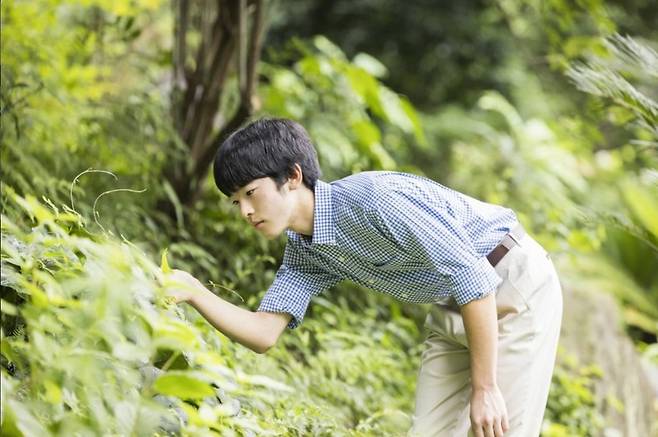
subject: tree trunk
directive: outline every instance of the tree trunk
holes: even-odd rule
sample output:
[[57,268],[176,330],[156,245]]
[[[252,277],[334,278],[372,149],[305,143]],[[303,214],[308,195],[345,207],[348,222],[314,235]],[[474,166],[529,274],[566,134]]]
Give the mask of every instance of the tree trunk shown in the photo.
[[[174,0],[175,19],[173,61],[173,84],[171,98],[171,115],[176,132],[186,148],[185,158],[171,163],[164,175],[182,206],[191,206],[201,194],[203,183],[217,149],[224,139],[250,117],[255,109],[255,93],[264,25],[263,0],[209,0],[197,2],[186,0]],[[221,105],[227,81],[232,72],[238,75],[239,101],[236,108],[232,110]],[[172,218],[176,217],[175,204],[169,199],[162,199],[157,207]],[[191,32],[197,32],[202,39],[196,48],[189,47],[187,35]],[[195,49],[194,62],[188,54]]]

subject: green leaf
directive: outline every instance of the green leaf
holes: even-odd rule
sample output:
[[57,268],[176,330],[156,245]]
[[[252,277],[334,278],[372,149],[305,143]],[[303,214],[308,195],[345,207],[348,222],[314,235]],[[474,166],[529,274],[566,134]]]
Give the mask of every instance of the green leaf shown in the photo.
[[413,132],[414,127],[412,122],[403,107],[399,96],[394,92],[384,86],[380,86],[379,93],[379,97],[388,121],[402,130],[409,133]]
[[418,115],[415,109],[409,100],[404,97],[400,97],[400,104],[402,109],[405,113],[409,119],[412,124],[413,128],[413,132],[416,140],[419,144],[425,146],[427,142],[420,120]]
[[155,390],[162,394],[166,395],[175,396],[182,399],[200,399],[214,395],[214,391],[208,382],[198,378],[189,372],[173,371],[160,376],[155,382],[153,386]]
[[197,336],[197,334],[192,328],[182,321],[178,320],[169,320],[166,322],[160,322],[156,325],[154,330],[155,344],[158,346],[169,348],[176,350],[187,350],[198,346],[199,342]]
[[184,218],[182,210],[182,206],[179,198],[175,191],[171,185],[167,180],[163,180],[163,187],[167,196],[171,202],[174,207],[176,218],[177,223],[180,227],[184,226]]
[[28,408],[24,404],[10,399],[4,406],[3,412],[2,435],[11,436],[41,436],[50,435],[46,428],[41,424]]
[[377,78],[382,78],[387,75],[388,71],[385,65],[378,60],[372,56],[365,53],[358,53],[353,60],[353,64],[361,68],[367,72],[371,75]]
[[339,47],[332,42],[327,38],[321,35],[317,35],[313,40],[313,45],[322,53],[332,58],[340,60],[345,60],[345,56]]
[[44,381],[45,397],[48,402],[52,404],[58,404],[62,402],[62,392],[60,387],[56,383],[48,379]]
[[647,314],[645,314],[630,307],[625,308],[623,313],[625,322],[629,325],[634,326],[643,330],[650,333],[658,334],[658,323],[651,317]]
[[649,232],[658,238],[658,208],[655,201],[656,197],[649,192],[649,190],[644,188],[629,181],[627,181],[622,184],[624,198],[635,215]]
[[171,273],[172,271],[168,263],[167,258],[168,248],[165,248],[161,256],[161,271],[166,274]]
[[5,314],[15,316],[18,314],[18,310],[16,306],[11,303],[8,302],[3,299],[0,299],[0,311]]
[[348,66],[345,71],[346,76],[352,89],[375,115],[381,118],[386,118],[386,115],[380,99],[380,86],[376,79],[363,69]]
[[375,143],[379,143],[381,139],[381,135],[379,129],[371,122],[365,120],[361,120],[356,122],[351,126],[353,130],[356,135],[359,142],[365,145],[370,145]]

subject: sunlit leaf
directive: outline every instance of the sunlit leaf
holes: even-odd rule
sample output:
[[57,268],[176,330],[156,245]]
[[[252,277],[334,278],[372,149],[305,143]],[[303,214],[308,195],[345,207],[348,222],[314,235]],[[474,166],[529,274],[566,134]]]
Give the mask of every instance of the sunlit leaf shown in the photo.
[[162,253],[161,258],[161,271],[166,274],[171,273],[172,271],[169,265],[167,260],[167,256],[168,248],[165,248]]
[[365,53],[358,53],[353,60],[353,64],[363,69],[368,72],[372,76],[378,78],[382,78],[386,76],[388,72],[386,66],[378,60],[372,56]]
[[654,235],[658,239],[658,203],[657,198],[658,192],[658,188],[654,188],[653,193],[648,189],[646,189],[639,185],[630,181],[627,181],[621,185],[624,198],[629,205],[633,212],[650,233]]
[[62,392],[60,388],[56,383],[51,380],[45,380],[43,384],[46,390],[45,397],[47,401],[53,404],[58,404],[62,402]]
[[189,372],[171,371],[159,377],[154,384],[154,389],[163,394],[174,396],[184,399],[199,399],[214,395],[214,389],[204,380],[198,378]]

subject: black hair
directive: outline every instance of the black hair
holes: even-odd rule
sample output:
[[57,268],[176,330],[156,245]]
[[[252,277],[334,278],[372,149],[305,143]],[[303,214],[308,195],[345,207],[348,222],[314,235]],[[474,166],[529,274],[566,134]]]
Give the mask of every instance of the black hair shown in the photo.
[[229,196],[256,179],[270,176],[279,188],[292,173],[295,164],[299,164],[302,170],[304,185],[313,191],[317,180],[321,174],[316,151],[306,130],[298,123],[289,119],[263,118],[252,122],[232,133],[219,147],[214,160],[214,175],[215,183],[220,191]]

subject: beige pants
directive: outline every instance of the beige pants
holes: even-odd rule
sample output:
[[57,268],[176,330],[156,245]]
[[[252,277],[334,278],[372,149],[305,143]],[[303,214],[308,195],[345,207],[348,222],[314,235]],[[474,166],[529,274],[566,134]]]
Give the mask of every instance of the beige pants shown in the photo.
[[[497,381],[506,403],[510,427],[505,437],[531,437],[539,435],[548,395],[554,365],[562,315],[562,297],[560,283],[552,262],[543,248],[526,234],[494,268],[503,280],[496,293],[498,320],[498,352]],[[462,437],[470,435],[470,357],[463,322],[457,306],[434,304],[425,325],[429,332],[419,374],[416,392],[416,406],[411,434],[421,436]]]

